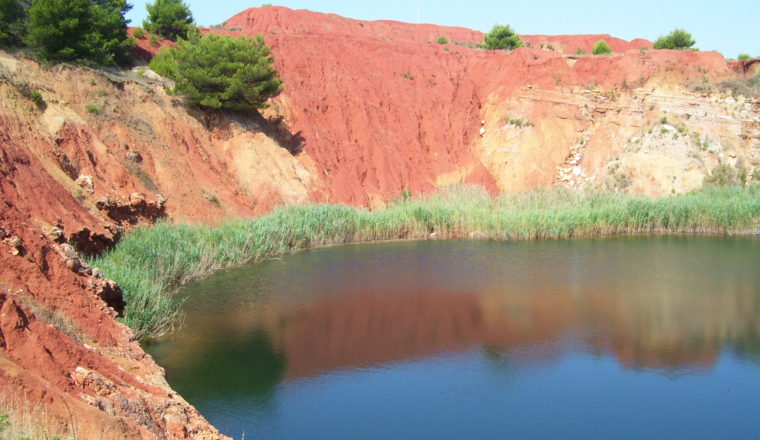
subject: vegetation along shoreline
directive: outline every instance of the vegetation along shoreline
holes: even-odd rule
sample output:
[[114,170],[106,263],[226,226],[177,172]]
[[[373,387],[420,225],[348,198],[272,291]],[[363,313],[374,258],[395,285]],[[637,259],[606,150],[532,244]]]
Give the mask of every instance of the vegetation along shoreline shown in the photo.
[[384,209],[369,211],[342,205],[325,205],[283,206],[262,217],[230,221],[215,226],[165,223],[136,229],[111,250],[89,262],[122,287],[127,305],[123,319],[138,339],[158,336],[171,330],[181,316],[181,303],[170,294],[187,281],[220,269],[244,265],[303,249],[350,243],[437,238],[472,238],[509,241],[516,240],[553,239],[649,233],[665,233],[756,235],[760,230],[760,185],[752,184],[745,188],[733,186],[708,186],[696,191],[654,199],[648,197],[608,192],[577,193],[564,190],[537,190],[524,193],[494,197],[479,187],[458,186],[424,197],[402,197]]

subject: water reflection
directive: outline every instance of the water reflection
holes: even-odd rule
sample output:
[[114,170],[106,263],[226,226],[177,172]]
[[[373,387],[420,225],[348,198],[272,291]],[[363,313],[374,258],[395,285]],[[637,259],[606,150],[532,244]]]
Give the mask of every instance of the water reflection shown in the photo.
[[[323,298],[300,304],[288,300],[263,303],[253,316],[246,310],[224,315],[203,315],[203,319],[192,318],[192,323],[174,345],[179,357],[203,360],[198,369],[213,367],[205,359],[218,359],[235,352],[247,359],[288,361],[287,377],[311,376],[329,370],[364,367],[464,350],[479,345],[494,353],[548,343],[569,334],[579,334],[581,347],[591,353],[612,353],[624,367],[636,369],[688,370],[709,368],[726,345],[735,346],[737,354],[757,354],[760,301],[756,292],[739,290],[729,295],[673,295],[648,289],[637,295],[590,291],[579,297],[568,290],[551,292],[534,292],[528,295],[515,295],[420,292],[385,295],[361,295],[337,298]],[[550,360],[561,356],[567,345],[551,344],[540,356],[525,350],[514,350],[510,357],[519,364],[530,366],[536,356]]]
[[262,408],[269,413],[277,412],[276,395],[281,384],[324,375],[382,369],[438,357],[479,354],[482,364],[493,374],[509,377],[512,373],[560,364],[564,358],[616,359],[618,366],[629,372],[651,372],[672,379],[711,371],[725,354],[760,366],[760,277],[755,266],[760,250],[757,240],[663,237],[531,243],[451,242],[424,242],[342,247],[298,254],[245,269],[221,273],[188,287],[187,323],[181,333],[148,348],[167,371],[168,380],[192,403],[243,400],[247,408]]

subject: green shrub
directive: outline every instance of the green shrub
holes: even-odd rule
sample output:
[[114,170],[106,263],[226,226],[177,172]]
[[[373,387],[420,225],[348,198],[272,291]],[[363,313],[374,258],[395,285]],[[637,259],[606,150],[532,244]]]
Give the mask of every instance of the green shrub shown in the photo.
[[723,186],[734,186],[743,184],[743,177],[746,178],[746,176],[742,176],[736,169],[727,164],[720,164],[711,171],[710,175],[705,178],[704,183],[708,185]]
[[654,49],[668,49],[685,50],[690,48],[696,43],[691,34],[682,29],[676,29],[666,36],[662,36],[655,41],[654,45]]
[[749,176],[748,179],[751,183],[757,184],[760,183],[760,167],[756,167]]
[[445,36],[440,36],[436,39],[436,43],[439,44],[449,44],[449,39]]
[[576,51],[576,55],[582,56],[587,54],[585,50],[583,48],[580,48]]
[[50,61],[103,65],[126,64],[129,60],[132,43],[127,37],[127,21],[124,16],[132,7],[124,0],[35,0],[28,11],[28,43],[40,58]]
[[508,116],[505,116],[504,119],[505,123],[515,126],[519,128],[527,127],[531,127],[535,125],[531,122],[527,120],[523,120],[522,118],[512,118]]
[[40,91],[36,90],[31,93],[31,99],[35,104],[38,107],[43,107],[44,103],[42,95]]
[[1,414],[0,415],[0,433],[4,433],[2,432],[7,428],[11,426],[11,424],[9,420],[9,416],[7,413],[3,413]]
[[747,78],[730,78],[719,83],[720,88],[726,91],[730,91],[733,96],[743,96],[752,98],[756,98],[760,97],[760,71],[758,74]]
[[159,39],[158,35],[152,34],[149,39],[149,43],[151,46],[158,47],[159,45]]
[[509,25],[494,25],[491,31],[484,36],[485,42],[485,48],[489,50],[506,49],[512,50],[523,46],[524,44],[522,40],[513,30]]
[[143,21],[143,27],[150,32],[155,33],[171,40],[175,40],[178,38],[186,38],[189,30],[193,24],[193,17],[191,12],[187,5],[181,0],[155,0],[155,2],[146,4],[148,15],[147,19]]
[[741,54],[738,56],[738,60],[746,60],[750,58],[750,55],[748,54]]
[[100,114],[101,110],[102,110],[100,106],[93,104],[87,104],[86,106],[86,110],[90,113],[96,115]]
[[144,39],[145,35],[145,31],[141,28],[136,28],[133,33],[133,36],[138,39]]
[[613,53],[611,47],[607,44],[605,40],[600,40],[596,43],[595,43],[592,49],[592,53],[595,55],[605,55]]
[[210,34],[200,37],[198,31],[190,33],[189,40],[180,39],[175,47],[162,49],[150,64],[152,70],[175,81],[175,90],[186,98],[190,104],[210,108],[220,108],[238,110],[250,110],[264,107],[266,100],[280,93],[282,84],[279,75],[272,65],[271,51],[264,41],[263,36],[237,38],[230,36]]

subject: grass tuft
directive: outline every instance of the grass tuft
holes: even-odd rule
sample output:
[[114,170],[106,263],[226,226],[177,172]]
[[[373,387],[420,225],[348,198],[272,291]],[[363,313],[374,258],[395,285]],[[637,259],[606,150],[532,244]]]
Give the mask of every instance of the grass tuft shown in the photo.
[[163,224],[134,230],[117,247],[89,263],[102,269],[105,275],[120,284],[127,302],[124,322],[133,329],[137,338],[156,336],[171,330],[181,315],[180,306],[170,293],[187,281],[218,269],[242,265],[303,249],[347,243],[407,239],[463,237],[499,240],[564,239],[573,237],[649,233],[699,233],[722,234],[756,233],[760,228],[760,184],[748,188],[709,186],[698,191],[655,199],[609,192],[578,193],[566,190],[535,190],[530,192],[493,198],[478,187],[459,186],[421,198],[401,197],[385,210],[369,211],[338,205],[313,205],[280,207],[268,215],[251,219],[230,221],[216,226],[177,224]]
[[47,407],[43,402],[32,403],[25,394],[19,399],[9,399],[9,395],[0,394],[0,439],[17,440],[71,440],[76,438],[76,430],[72,420],[68,422],[57,422],[48,411]]

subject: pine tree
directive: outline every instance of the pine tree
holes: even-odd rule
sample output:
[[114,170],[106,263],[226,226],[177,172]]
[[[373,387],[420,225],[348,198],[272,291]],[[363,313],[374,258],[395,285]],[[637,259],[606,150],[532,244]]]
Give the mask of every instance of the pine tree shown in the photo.
[[657,39],[653,45],[654,49],[668,49],[685,50],[691,48],[696,42],[690,33],[682,29],[676,29],[666,36],[663,36]]
[[611,47],[607,44],[605,40],[600,40],[596,43],[595,43],[592,49],[592,53],[595,55],[607,55],[612,53],[612,51]]
[[25,35],[26,25],[26,12],[29,7],[29,0],[0,0],[0,46],[13,46],[20,45]]
[[188,40],[180,40],[174,48],[163,48],[149,66],[158,73],[174,80],[176,92],[186,97],[190,104],[208,108],[218,108],[238,110],[250,110],[264,107],[267,99],[281,93],[282,83],[277,72],[272,65],[271,53],[262,36],[237,38],[230,36],[209,34],[201,37],[196,32],[191,32]]
[[88,64],[111,65],[127,61],[132,42],[127,37],[126,27],[128,22],[123,15],[132,7],[123,0],[35,0],[28,11],[28,43],[42,59],[52,61],[75,62]]
[[126,0],[92,0],[96,6],[94,9],[96,27],[100,33],[103,44],[103,50],[107,53],[113,55],[113,58],[116,63],[122,65],[126,63],[130,60],[130,49],[135,45],[134,41],[128,38],[127,27],[130,20],[125,19],[126,13],[133,8]]
[[509,25],[494,25],[491,31],[484,36],[485,44],[485,48],[490,50],[503,49],[507,49],[512,50],[523,46],[524,44],[522,40]]
[[155,0],[155,2],[146,4],[146,8],[148,13],[148,18],[143,21],[143,27],[150,32],[157,34],[171,40],[175,40],[178,38],[186,38],[189,30],[193,24],[193,16],[187,5],[181,0]]

